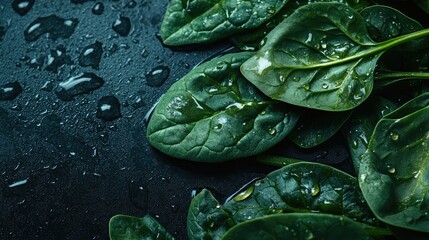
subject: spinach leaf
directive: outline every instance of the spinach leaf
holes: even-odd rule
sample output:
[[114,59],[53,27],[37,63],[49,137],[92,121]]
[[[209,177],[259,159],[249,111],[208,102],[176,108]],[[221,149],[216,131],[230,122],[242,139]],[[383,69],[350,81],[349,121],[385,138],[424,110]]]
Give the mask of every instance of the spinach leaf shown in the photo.
[[200,239],[219,239],[230,228],[238,223],[267,215],[289,212],[320,212],[347,216],[357,221],[377,226],[379,223],[375,218],[365,202],[357,184],[357,180],[349,175],[334,168],[321,164],[305,162],[301,162],[288,165],[269,174],[266,178],[256,181],[245,190],[237,194],[229,201],[222,205],[206,190],[197,195],[192,201],[188,216],[188,227],[189,239],[193,240]]
[[382,236],[391,234],[386,230],[374,228],[364,224],[356,222],[346,217],[327,214],[303,213],[291,213],[289,214],[278,214],[259,218],[241,223],[230,229],[221,240],[235,240],[239,239],[254,240],[299,239],[324,239],[328,240],[349,239],[377,239]]
[[259,49],[261,41],[265,38],[268,33],[300,7],[309,4],[320,2],[338,2],[343,3],[359,11],[366,7],[372,5],[371,1],[365,0],[356,1],[356,0],[297,0],[293,1],[288,1],[284,7],[280,9],[280,10],[277,14],[262,25],[255,29],[242,33],[235,35],[232,39],[235,44],[241,49],[246,51],[251,50],[255,50]]
[[361,160],[362,156],[368,148],[369,139],[370,139],[377,123],[382,117],[396,109],[396,105],[392,102],[384,98],[378,97],[373,97],[363,104],[356,109],[345,126],[344,130],[350,153],[353,164],[356,172],[359,172],[359,167]]
[[257,154],[271,147],[283,139],[295,125],[297,120],[297,114],[291,111],[291,107],[270,99],[265,96],[242,76],[239,70],[240,65],[253,54],[244,52],[227,55],[214,59],[199,66],[173,85],[161,99],[154,111],[147,128],[147,134],[150,144],[167,154],[179,158],[203,162],[219,162]]
[[149,215],[142,218],[138,218],[130,216],[122,215],[116,215],[110,219],[109,224],[109,234],[111,240],[173,240],[174,238],[154,219]]
[[276,27],[267,37],[266,43],[256,54],[242,65],[241,70],[244,76],[263,92],[272,98],[296,105],[328,111],[343,111],[355,108],[365,100],[371,92],[373,87],[373,74],[377,61],[383,52],[399,44],[425,36],[429,34],[429,30],[424,30],[412,33],[379,43],[374,42],[369,36],[363,19],[355,10],[343,4],[337,3],[315,3],[302,7]]
[[428,196],[429,186],[429,126],[428,122],[429,110],[429,92],[415,98],[381,119],[376,126],[366,151],[362,158],[359,171],[359,182],[364,196],[375,215],[381,220],[391,225],[424,232],[429,232],[429,200]]
[[165,45],[182,45],[194,43],[210,42],[227,37],[237,32],[257,27],[270,18],[288,1],[286,0],[265,0],[267,1],[253,0],[244,1],[238,0],[171,0],[166,12],[160,31],[161,37]]
[[294,143],[303,148],[311,148],[316,146],[326,141],[331,138],[334,134],[340,130],[343,125],[351,115],[352,111],[336,112],[330,112],[308,109],[301,114],[296,126],[290,133],[287,137]]

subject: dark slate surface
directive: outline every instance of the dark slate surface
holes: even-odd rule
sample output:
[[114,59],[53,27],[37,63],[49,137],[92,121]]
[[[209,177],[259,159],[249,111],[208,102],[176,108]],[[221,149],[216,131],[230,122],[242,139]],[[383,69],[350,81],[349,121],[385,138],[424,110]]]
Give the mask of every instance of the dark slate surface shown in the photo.
[[[22,16],[14,11],[9,1],[1,1],[0,9],[0,86],[17,81],[24,89],[15,99],[0,102],[0,239],[16,240],[27,239],[108,239],[108,219],[115,214],[141,216],[150,213],[178,239],[186,239],[186,215],[192,191],[207,187],[221,197],[227,197],[248,181],[261,176],[273,169],[253,163],[248,159],[217,165],[203,165],[169,158],[150,147],[145,137],[144,117],[150,108],[172,83],[189,71],[196,64],[231,44],[225,42],[208,46],[179,48],[172,50],[163,46],[156,36],[169,0],[155,1],[103,1],[104,11],[92,13],[97,1],[46,1],[36,0],[28,13]],[[311,151],[301,152],[286,142],[278,148],[290,155],[316,161],[332,163],[351,171],[349,161],[340,163],[349,156],[342,145],[326,145]],[[84,72],[97,74],[105,83],[100,87],[76,96],[70,101],[63,101],[57,95],[60,84]],[[73,20],[69,25],[77,24],[71,36],[69,27],[47,26],[47,31],[60,31],[44,34],[30,42],[26,41],[24,33],[37,18],[51,16]],[[120,118],[112,117],[113,121],[107,121],[97,118],[98,101],[107,95],[116,98],[120,101]],[[131,29],[127,36],[121,36],[111,28],[120,17],[130,18]],[[87,59],[91,64],[79,64],[79,57],[98,41],[102,44],[102,54],[87,51]],[[154,79],[151,70],[161,68],[169,73],[167,79]],[[92,63],[90,59],[101,59],[99,63]],[[167,77],[164,71],[159,77]]]

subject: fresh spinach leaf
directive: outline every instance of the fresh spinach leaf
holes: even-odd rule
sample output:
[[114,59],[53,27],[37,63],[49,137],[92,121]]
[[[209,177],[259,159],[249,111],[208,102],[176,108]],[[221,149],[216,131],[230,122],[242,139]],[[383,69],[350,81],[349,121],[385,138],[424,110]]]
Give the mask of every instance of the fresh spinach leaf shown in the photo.
[[345,126],[344,130],[346,138],[349,148],[351,158],[356,172],[359,172],[359,166],[363,155],[368,148],[368,144],[376,125],[381,118],[396,109],[396,104],[384,98],[378,97],[373,97],[363,104],[356,109]]
[[256,181],[243,191],[239,193],[222,205],[206,190],[197,195],[192,201],[188,216],[188,227],[189,239],[193,240],[200,239],[219,239],[230,228],[238,223],[268,215],[289,212],[317,212],[335,214],[349,217],[354,220],[377,226],[379,223],[375,218],[365,202],[361,193],[356,179],[349,175],[334,168],[321,164],[305,162],[299,162],[284,167],[269,174],[266,178]]
[[238,67],[253,54],[244,51],[243,53],[230,54],[214,59],[199,66],[173,85],[161,99],[154,111],[147,128],[147,135],[150,143],[163,152],[174,157],[203,162],[219,162],[257,154],[271,147],[283,139],[295,125],[297,120],[297,115],[293,112],[291,107],[279,102],[269,99],[251,84],[241,75]]
[[210,42],[227,37],[237,32],[257,27],[269,19],[283,7],[287,0],[268,0],[264,1],[256,0],[248,0],[244,1],[238,0],[171,0],[164,17],[160,32],[161,37],[165,45],[183,45],[195,43]]
[[352,111],[334,112],[329,112],[310,109],[304,110],[299,119],[295,128],[289,133],[288,138],[293,142],[299,146],[303,148],[311,148],[316,146],[326,141],[331,138],[334,134],[338,132],[351,115]]
[[284,7],[280,9],[278,13],[261,26],[253,30],[238,34],[233,36],[232,40],[239,48],[246,51],[251,50],[255,50],[259,49],[261,41],[263,41],[267,34],[272,30],[285,19],[289,16],[300,7],[309,4],[320,2],[336,2],[343,3],[359,11],[372,4],[371,1],[363,0],[358,1],[354,0],[297,0],[293,1],[288,1]]
[[368,33],[363,18],[353,9],[343,4],[337,3],[314,3],[300,8],[267,35],[267,41],[257,54],[245,62],[240,68],[245,77],[264,93],[272,98],[296,105],[311,108],[329,111],[343,111],[355,108],[367,99],[373,88],[373,74],[378,59],[386,50],[405,42],[429,35],[429,30],[424,30],[412,33],[379,43],[373,42]]
[[428,122],[429,110],[429,92],[415,98],[381,119],[377,124],[366,151],[362,158],[359,171],[359,182],[364,196],[375,215],[382,221],[391,225],[423,232],[429,232],[429,200],[428,196],[429,186],[429,126]]
[[173,240],[174,238],[154,219],[149,215],[142,218],[138,218],[130,216],[122,215],[116,215],[111,218],[109,222],[109,235],[111,240]]
[[346,217],[327,214],[305,213],[292,213],[288,214],[279,214],[267,216],[244,222],[237,225],[232,228],[223,236],[222,240],[235,240],[239,239],[254,240],[269,240],[292,239],[324,239],[328,240],[349,239],[377,239],[383,236],[390,235],[389,231],[372,227],[361,223],[356,222]]

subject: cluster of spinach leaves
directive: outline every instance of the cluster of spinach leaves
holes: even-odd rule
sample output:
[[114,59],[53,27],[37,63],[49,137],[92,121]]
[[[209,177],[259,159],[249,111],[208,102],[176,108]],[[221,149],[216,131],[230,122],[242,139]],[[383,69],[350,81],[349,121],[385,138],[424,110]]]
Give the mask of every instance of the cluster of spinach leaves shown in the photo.
[[[203,190],[193,199],[189,208],[187,226],[189,239],[350,239],[378,239],[390,236],[425,239],[429,237],[429,90],[425,81],[429,76],[429,29],[389,5],[404,1],[337,0],[258,1],[224,0],[171,0],[161,28],[161,37],[166,45],[180,45],[213,42],[225,37],[232,37],[233,41],[244,52],[230,53],[202,64],[171,86],[160,100],[153,113],[147,128],[148,140],[154,147],[171,156],[193,161],[215,163],[261,154],[287,137],[301,148],[311,148],[321,144],[337,134],[342,134],[347,142],[356,172],[356,178],[329,166],[276,156],[259,158],[261,162],[283,167],[252,184],[222,204],[207,190]],[[110,223],[110,239],[173,239],[165,230],[149,216],[141,219],[121,215],[113,217]],[[407,2],[429,13],[429,0],[416,0]]]

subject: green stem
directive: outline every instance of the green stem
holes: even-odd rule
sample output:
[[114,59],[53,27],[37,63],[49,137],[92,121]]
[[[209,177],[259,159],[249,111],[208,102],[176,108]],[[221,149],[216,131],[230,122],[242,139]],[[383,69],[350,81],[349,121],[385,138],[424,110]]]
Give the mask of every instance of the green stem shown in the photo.
[[388,72],[384,73],[380,73],[376,75],[375,75],[374,79],[376,80],[393,78],[396,79],[429,79],[429,72]]

